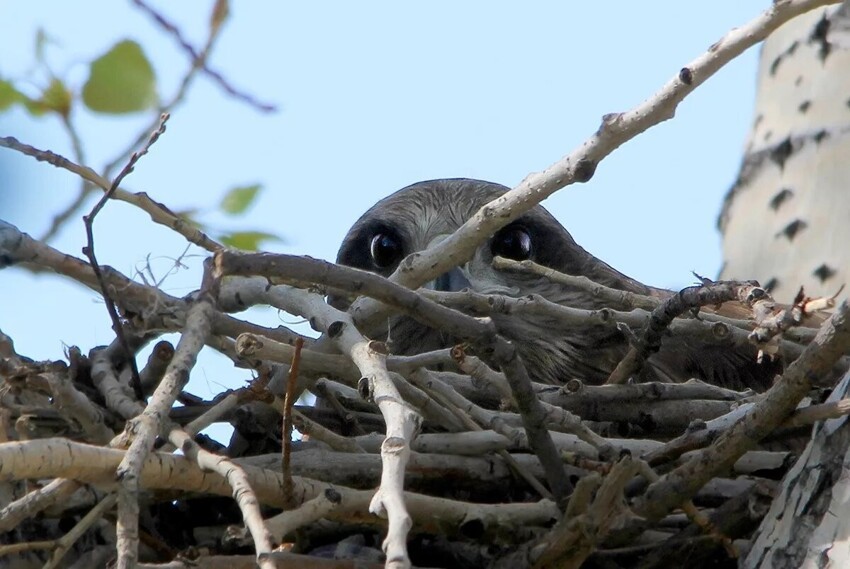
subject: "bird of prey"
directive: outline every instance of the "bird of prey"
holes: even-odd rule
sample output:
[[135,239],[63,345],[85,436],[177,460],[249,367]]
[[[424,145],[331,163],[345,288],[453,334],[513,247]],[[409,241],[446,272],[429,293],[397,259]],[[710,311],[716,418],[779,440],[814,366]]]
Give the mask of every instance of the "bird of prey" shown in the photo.
[[[592,294],[523,272],[496,270],[491,263],[495,256],[532,261],[570,275],[581,275],[611,288],[664,298],[671,292],[647,286],[619,272],[583,249],[554,217],[539,205],[498,231],[477,250],[470,261],[433,281],[430,288],[447,291],[469,288],[483,294],[497,294],[519,297],[533,293],[558,304],[588,309],[602,308],[605,303]],[[501,185],[472,179],[443,179],[417,183],[400,190],[375,204],[356,222],[345,237],[338,254],[337,263],[389,276],[405,257],[447,237],[485,205],[509,189]],[[499,334],[514,342],[533,380],[560,385],[574,377],[591,384],[602,384],[627,351],[627,339],[620,331],[600,326],[564,331],[563,326],[554,328],[549,316],[492,315]],[[755,347],[733,348],[703,344],[677,337],[665,338],[660,351],[651,357],[641,371],[640,380],[683,381],[694,377],[726,387],[763,389],[769,385],[776,372],[776,364],[757,364]],[[456,340],[402,315],[390,321],[388,342],[393,353],[411,354],[453,345]],[[339,299],[331,299],[339,306],[345,303]]]

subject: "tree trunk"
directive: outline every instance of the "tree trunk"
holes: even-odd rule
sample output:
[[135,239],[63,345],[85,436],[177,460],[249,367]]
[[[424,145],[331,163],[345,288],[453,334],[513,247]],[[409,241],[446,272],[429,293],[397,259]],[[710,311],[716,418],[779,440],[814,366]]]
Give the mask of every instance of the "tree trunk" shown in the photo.
[[738,178],[726,197],[718,223],[722,234],[725,263],[720,278],[756,278],[780,301],[790,301],[802,285],[809,296],[833,295],[850,276],[850,166],[850,51],[830,43],[839,27],[825,10],[816,10],[792,20],[771,35],[763,46],[758,77],[758,89],[753,125]]
[[[821,10],[796,18],[768,37],[761,55],[755,116],[738,180],[728,193],[719,220],[725,260],[720,278],[757,278],[779,301],[790,301],[802,285],[809,296],[833,295],[850,276],[850,122],[850,52],[840,46],[845,23],[843,6],[840,12]],[[752,541],[752,547],[739,566],[749,568],[845,567],[850,560],[850,504],[846,499],[850,490],[850,478],[842,475],[850,466],[850,422],[844,417],[817,424],[806,450],[785,478],[780,491]],[[849,374],[832,394],[831,400],[840,400],[850,388]]]

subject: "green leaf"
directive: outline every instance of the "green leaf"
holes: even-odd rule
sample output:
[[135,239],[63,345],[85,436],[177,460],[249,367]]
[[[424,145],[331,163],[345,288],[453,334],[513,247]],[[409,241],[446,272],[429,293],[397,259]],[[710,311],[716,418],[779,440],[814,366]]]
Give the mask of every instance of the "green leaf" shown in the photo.
[[108,52],[91,63],[89,77],[83,88],[83,102],[93,111],[105,113],[118,114],[142,111],[155,105],[157,101],[155,74],[151,65],[138,43],[130,40],[124,40],[112,47]]
[[221,201],[220,208],[222,212],[232,215],[236,215],[244,213],[254,201],[262,187],[259,183],[253,185],[236,187],[228,191]]
[[0,112],[4,111],[16,103],[22,104],[32,116],[40,116],[46,113],[47,109],[42,101],[32,99],[21,92],[16,88],[12,82],[4,80],[0,80]]
[[16,103],[23,101],[24,97],[14,86],[11,82],[4,80],[0,80],[0,111],[4,111]]
[[282,241],[281,238],[273,234],[256,231],[246,231],[242,232],[236,232],[219,236],[221,242],[227,246],[250,251],[254,251],[258,250],[261,243],[267,241]]
[[43,106],[45,110],[53,111],[63,116],[67,117],[70,113],[72,101],[72,95],[61,80],[54,78],[49,85],[43,92],[37,103]]

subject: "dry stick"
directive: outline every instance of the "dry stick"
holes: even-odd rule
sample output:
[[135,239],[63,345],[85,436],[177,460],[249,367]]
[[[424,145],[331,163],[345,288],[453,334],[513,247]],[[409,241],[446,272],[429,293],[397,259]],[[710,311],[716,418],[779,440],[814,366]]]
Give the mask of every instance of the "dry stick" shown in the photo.
[[142,400],[144,396],[134,353],[130,350],[117,309],[108,288],[95,254],[93,230],[93,224],[97,215],[113,195],[124,178],[133,171],[136,164],[140,158],[147,154],[150,148],[165,131],[169,114],[161,114],[158,128],[151,133],[147,142],[140,151],[133,153],[129,161],[112,182],[109,188],[95,205],[87,216],[83,217],[87,238],[87,244],[83,249],[83,254],[87,256],[99,284],[101,293],[112,322],[112,327],[122,346],[132,373],[131,378],[131,384],[138,400]]
[[[411,519],[404,500],[404,474],[410,454],[410,444],[421,426],[421,417],[410,405],[406,404],[387,369],[385,347],[382,343],[368,340],[353,324],[350,315],[329,306],[319,294],[296,289],[285,290],[276,287],[272,295],[266,286],[263,293],[255,287],[262,279],[246,279],[244,283],[247,296],[267,299],[288,312],[309,318],[314,327],[323,331],[338,349],[348,354],[362,375],[358,385],[362,397],[377,404],[386,425],[386,435],[381,450],[382,467],[380,484],[369,505],[369,511],[388,518],[388,532],[383,544],[388,567],[405,568],[411,566],[407,550],[407,535],[411,526]],[[219,300],[223,307],[235,302],[240,307],[245,305],[237,300],[241,295],[232,278],[220,286]],[[223,251],[215,255],[215,274],[220,279],[229,274],[226,261],[233,258],[233,252]],[[228,298],[233,292],[236,299]]]
[[355,435],[364,435],[366,432],[359,423],[354,415],[349,412],[342,404],[336,396],[328,387],[324,380],[317,380],[313,386],[313,390],[316,396],[327,402],[330,406],[340,417],[343,423],[350,432]]
[[[210,425],[220,420],[224,417],[238,405],[254,400],[265,401],[271,399],[268,393],[267,388],[272,375],[272,368],[261,363],[258,369],[260,375],[247,386],[228,393],[224,398],[213,405],[202,414],[183,427],[184,431],[193,437]],[[209,336],[206,344],[211,345]]]
[[[180,234],[188,241],[211,252],[222,248],[222,245],[209,237],[188,221],[176,215],[163,205],[153,200],[145,192],[133,193],[118,188],[113,195],[113,199],[131,204],[137,207],[148,214],[153,222],[169,228]],[[22,143],[13,137],[0,137],[0,146],[16,150],[35,159],[72,172],[105,191],[109,190],[111,186],[110,182],[90,168],[75,163],[65,157],[48,150],[41,150],[30,145]]]
[[[730,31],[701,55],[681,69],[661,89],[630,111],[605,115],[598,130],[576,150],[543,171],[529,175],[516,187],[483,207],[452,235],[429,248],[406,258],[390,278],[402,286],[413,288],[418,287],[470,259],[479,246],[499,229],[522,215],[558,190],[576,182],[586,182],[591,178],[599,162],[619,147],[651,127],[673,117],[679,103],[688,95],[726,64],[794,17],[824,5],[835,4],[840,0],[779,0],[752,21]],[[372,332],[371,327],[384,323],[389,309],[377,300],[364,297],[355,302],[348,311],[357,316],[356,322],[367,334]]]
[[[335,451],[351,453],[364,453],[364,450],[355,439],[339,435],[307,417],[297,410],[293,412],[293,422],[296,428],[305,435],[309,435],[311,438],[326,444]],[[280,398],[276,398],[275,402],[276,406]]]
[[[291,363],[294,352],[293,346],[260,334],[242,333],[236,339],[236,352],[241,357],[275,361],[281,363]],[[357,368],[345,355],[319,352],[308,348],[302,350],[300,368],[303,373],[315,375],[329,375],[355,380],[360,377]],[[449,354],[449,348],[410,356],[392,355],[387,357],[388,370],[403,374],[407,374],[419,367],[443,367],[450,370],[454,363]],[[273,302],[274,298],[267,295],[263,302]],[[275,286],[267,292],[274,294]],[[263,282],[261,286],[265,289],[267,283]],[[240,298],[245,299],[244,295],[240,293]],[[244,284],[240,281],[240,288]],[[226,283],[224,288],[228,288]]]
[[57,503],[68,499],[81,485],[71,480],[55,479],[43,487],[32,491],[21,497],[7,504],[4,508],[0,509],[0,533],[4,533],[12,530],[26,519],[34,516]]
[[515,406],[509,384],[503,374],[492,369],[477,357],[465,353],[464,345],[457,345],[452,348],[450,352],[452,357],[456,362],[461,371],[469,375],[474,385],[476,381],[483,382],[494,387],[498,392],[501,398],[508,401]]
[[336,490],[329,488],[315,497],[303,503],[297,508],[285,511],[267,520],[266,524],[269,531],[275,541],[280,542],[288,535],[297,529],[314,521],[324,517],[340,504],[341,496]]
[[145,459],[151,451],[155,439],[161,432],[170,410],[189,378],[189,374],[209,332],[212,312],[212,303],[208,292],[202,292],[188,314],[184,330],[167,371],[142,414],[127,423],[127,431],[135,433],[135,438],[118,468],[117,475],[122,487],[119,493],[119,510],[117,530],[118,544],[118,569],[132,569],[137,562],[138,548],[138,497],[140,472]]
[[[643,458],[651,465],[657,465],[674,460],[685,453],[707,447],[718,438],[754,407],[755,403],[749,403],[736,408],[724,415],[700,425],[698,428],[690,429],[681,435],[666,442],[661,446],[647,453]],[[810,425],[818,421],[842,417],[850,414],[850,399],[843,399],[838,401],[812,405],[796,409],[773,432],[794,429]]]
[[[0,255],[6,263],[28,264],[46,268],[73,279],[95,291],[100,292],[100,286],[89,263],[81,259],[63,253],[33,238],[7,222],[0,220]],[[104,265],[101,269],[108,283],[116,292],[115,299],[132,312],[142,315],[147,324],[173,331],[180,330],[185,324],[185,317],[189,304],[186,300],[169,295],[154,287],[136,282],[109,266]],[[293,344],[300,335],[281,325],[273,329],[237,319],[225,314],[216,312],[213,316],[213,334],[236,337],[243,333],[257,334],[284,343]],[[304,337],[305,345],[313,343],[312,339]],[[116,200],[123,190],[119,188],[115,196]],[[0,147],[5,140],[0,137]],[[176,220],[169,211],[170,216]]]
[[102,410],[97,406],[84,394],[77,389],[72,381],[63,374],[54,371],[43,374],[47,381],[53,396],[53,405],[59,409],[61,413],[77,422],[80,426],[87,440],[98,443],[107,444],[114,436],[113,431],[105,425]]
[[546,427],[547,411],[536,396],[526,369],[518,355],[515,346],[496,334],[492,322],[486,323],[436,303],[379,275],[310,258],[287,255],[259,254],[245,254],[229,251],[221,251],[216,254],[216,263],[222,273],[241,276],[260,275],[276,280],[317,283],[378,298],[429,326],[446,331],[452,335],[473,340],[479,347],[481,353],[486,354],[499,365],[509,382],[531,446],[543,466],[550,489],[558,502],[562,504],[572,490],[572,485],[564,471],[563,465]]
[[143,391],[145,395],[151,394],[162,378],[174,354],[174,347],[169,341],[160,341],[154,347],[149,356],[147,363],[140,372],[140,380]]
[[842,417],[850,414],[850,398],[845,398],[837,401],[813,405],[798,409],[782,424],[780,428],[791,428],[813,424],[815,422]]
[[720,282],[715,283],[705,282],[701,285],[686,287],[660,304],[652,311],[648,322],[640,338],[633,342],[627,353],[608,377],[606,384],[621,384],[640,371],[647,358],[660,348],[663,335],[675,318],[690,310],[711,304],[718,305],[724,302],[736,299],[751,305],[755,300],[766,297],[767,293],[754,281],[744,283]]
[[804,351],[800,358],[791,364],[778,382],[767,392],[766,396],[754,405],[753,409],[724,434],[710,447],[649,486],[644,495],[636,500],[632,508],[636,514],[651,521],[660,519],[679,504],[688,499],[717,474],[728,470],[742,454],[754,446],[780,424],[793,410],[802,397],[811,389],[813,380],[829,372],[838,358],[850,351],[850,305],[844,300],[832,316],[821,328],[815,339]]
[[66,534],[55,542],[55,547],[50,559],[43,567],[43,569],[53,569],[57,568],[67,552],[82,535],[98,520],[110,509],[115,505],[117,498],[116,494],[111,494],[104,498],[95,506]]
[[[200,448],[191,438],[200,430],[205,427],[207,422],[224,412],[230,399],[240,399],[232,394],[225,400],[191,423],[184,430],[172,428],[169,434],[169,439],[173,445],[181,450],[186,457],[195,461],[202,469],[215,471],[225,478],[233,490],[232,495],[241,511],[247,528],[253,539],[258,557],[271,551],[271,544],[267,533],[263,525],[258,502],[242,468],[226,458],[215,455]],[[124,397],[125,401],[121,402],[121,391],[104,351],[99,352],[94,358],[92,368],[93,379],[108,401],[113,400],[111,407],[122,410],[127,419],[145,411],[139,403]],[[182,339],[174,356],[174,362],[183,355],[180,350],[183,343]],[[257,383],[268,382],[268,374],[264,373]],[[168,369],[162,383],[169,381]],[[261,562],[261,565],[269,566],[267,562]],[[242,392],[250,392],[250,388]],[[119,521],[122,519],[119,511]],[[157,397],[156,393],[151,402]]]
[[[731,539],[725,535],[713,524],[709,518],[697,509],[692,500],[686,500],[680,506],[682,510],[686,515],[688,519],[703,531],[709,537],[716,541],[720,541],[730,558],[738,558],[738,553],[735,549]],[[648,482],[653,483],[658,481],[660,477],[645,460],[636,459],[639,469],[639,474],[645,478]]]
[[285,503],[290,503],[293,498],[293,489],[291,467],[290,463],[291,457],[291,438],[293,429],[292,408],[294,404],[295,394],[295,386],[298,375],[298,371],[300,359],[300,354],[303,347],[303,342],[299,339],[296,343],[294,356],[290,367],[284,401],[282,432],[282,463],[281,467],[284,480],[284,485],[283,490]]
[[[71,476],[85,483],[104,483],[103,473],[115,469],[126,455],[125,451],[80,443],[60,438],[0,443],[0,476],[17,479]],[[450,530],[458,534],[462,524],[473,521],[484,526],[483,532],[493,531],[500,526],[513,528],[525,525],[544,526],[560,515],[554,503],[548,500],[529,503],[485,504],[464,502],[405,491],[404,499],[409,504],[418,526],[427,533],[440,534]],[[232,496],[233,488],[217,473],[204,471],[194,462],[183,456],[173,454],[151,453],[143,463],[141,483],[146,488]],[[341,493],[343,498],[332,519],[365,522],[369,519],[363,515],[374,495],[373,490],[357,490],[346,486],[334,485],[299,476],[293,476],[296,487],[296,496],[305,501],[332,487]],[[282,508],[282,476],[279,471],[259,468],[244,464],[243,468],[261,503]]]
[[572,515],[565,516],[540,542],[538,547],[532,549],[530,557],[535,569],[552,568],[566,569],[571,568],[578,569],[610,530],[630,514],[625,506],[622,491],[638,470],[638,465],[627,454],[614,465],[598,486],[594,495],[590,488],[578,504],[570,503],[568,512]]
[[[552,332],[567,330],[574,332],[577,327],[603,327],[616,328],[627,334],[630,328],[644,327],[651,313],[639,308],[624,312],[607,308],[597,309],[583,309],[554,303],[535,293],[518,298],[499,295],[492,295],[477,293],[468,289],[460,292],[443,292],[420,289],[419,294],[444,306],[481,316],[495,314],[511,315],[516,314],[542,315],[552,319]],[[674,334],[697,338],[706,342],[731,342],[735,346],[750,346],[753,342],[753,334],[760,331],[757,316],[755,330],[751,322],[710,314],[701,314],[699,318],[674,320],[669,327]],[[777,340],[783,356],[790,360],[798,358],[803,348],[797,343],[786,340]],[[778,339],[768,335],[760,336],[755,339],[761,343],[763,337],[772,342]]]
[[[70,479],[57,478],[41,489],[32,492],[6,506],[0,513],[0,531],[7,531],[12,529],[25,519],[32,516],[70,496],[81,487],[80,483]],[[92,360],[91,378],[96,388],[101,392],[109,409],[125,418],[130,418],[143,410],[142,404],[124,394],[104,349],[100,350]],[[119,435],[111,440],[107,446],[114,447],[121,443],[122,437]]]
[[[425,385],[426,381],[419,382],[422,389],[455,415],[464,425],[467,428],[474,432],[479,432],[485,429],[475,421],[466,413],[441,393],[432,389]],[[543,497],[549,499],[553,499],[552,494],[544,487],[539,483],[535,477],[523,469],[510,453],[503,449],[496,451],[505,462],[516,474],[522,478],[539,494]],[[423,369],[413,373],[414,376],[421,374],[430,380],[436,381],[430,373]]]
[[232,495],[242,514],[245,525],[250,533],[254,543],[258,564],[261,569],[274,569],[274,564],[264,557],[272,551],[271,537],[263,521],[259,501],[243,468],[239,466],[230,459],[216,455],[203,449],[185,432],[179,429],[173,429],[169,434],[169,439],[174,446],[180,449],[188,459],[195,461],[202,470],[215,472],[224,478],[232,489]]
[[496,269],[522,272],[544,277],[553,282],[561,284],[590,293],[605,301],[607,306],[623,309],[639,308],[650,311],[656,308],[661,302],[660,298],[612,288],[596,282],[584,276],[569,275],[539,264],[529,260],[517,261],[498,256],[493,259],[493,267]]

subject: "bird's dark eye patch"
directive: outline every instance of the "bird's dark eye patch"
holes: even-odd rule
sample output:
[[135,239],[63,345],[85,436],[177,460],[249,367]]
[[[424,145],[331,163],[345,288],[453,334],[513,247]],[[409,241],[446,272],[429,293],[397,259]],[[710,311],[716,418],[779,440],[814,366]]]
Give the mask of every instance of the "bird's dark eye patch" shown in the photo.
[[499,256],[518,261],[526,260],[530,258],[532,254],[532,240],[527,230],[520,226],[509,226],[501,230],[495,234],[491,241],[491,252],[494,257]]
[[400,239],[391,233],[381,232],[373,236],[370,243],[370,253],[372,262],[375,267],[381,269],[387,268],[400,261],[403,256],[403,250]]

